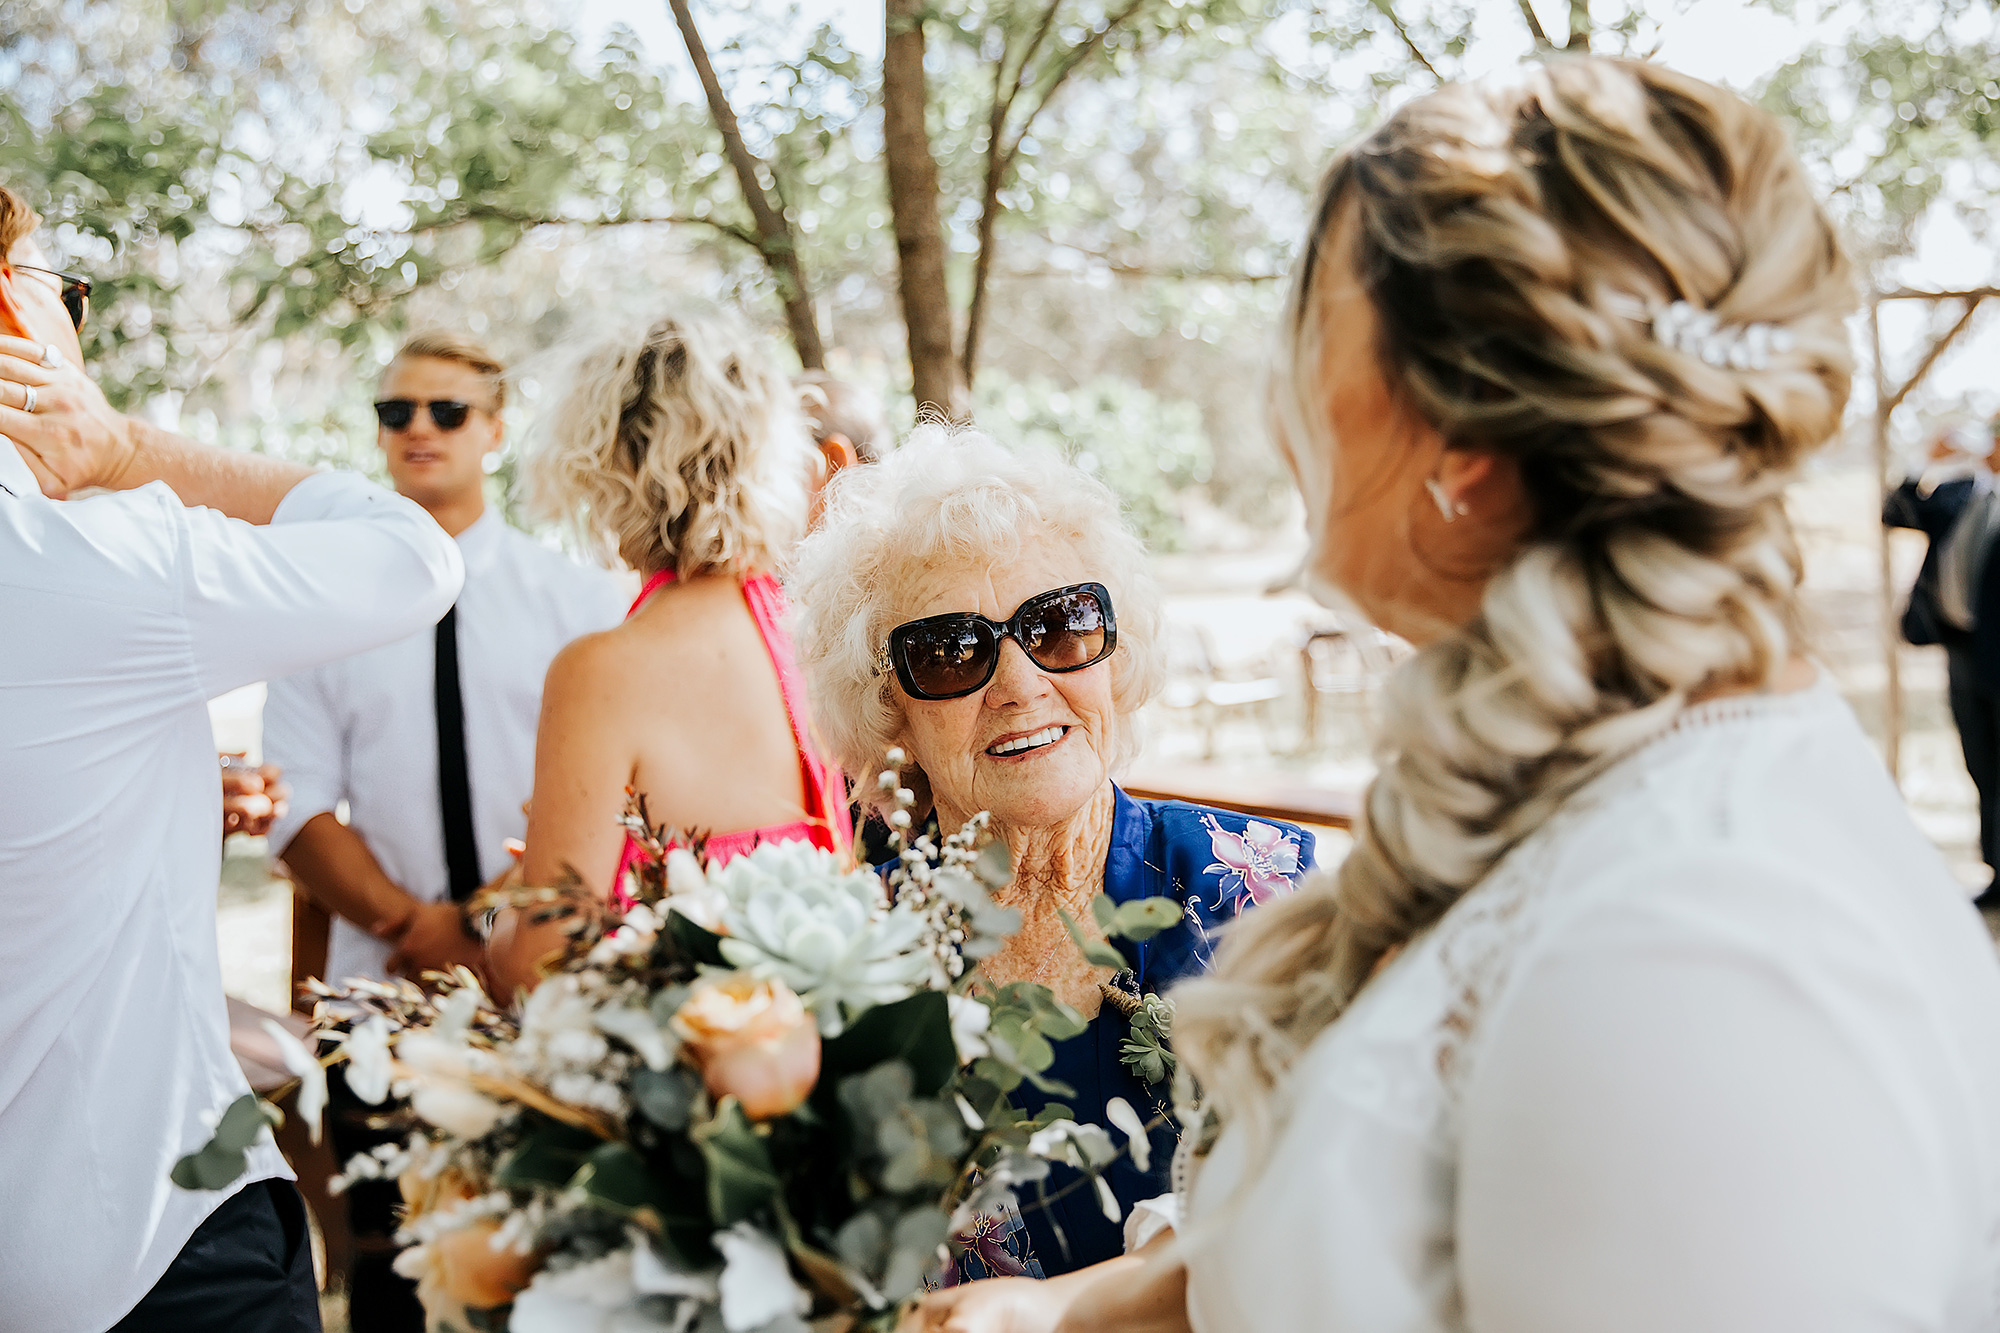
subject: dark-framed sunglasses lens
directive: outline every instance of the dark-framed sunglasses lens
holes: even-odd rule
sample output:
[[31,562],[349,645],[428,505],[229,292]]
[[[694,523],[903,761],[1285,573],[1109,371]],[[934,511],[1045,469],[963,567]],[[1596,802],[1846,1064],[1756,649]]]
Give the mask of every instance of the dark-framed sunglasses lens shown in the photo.
[[74,330],[80,332],[86,322],[90,307],[90,283],[78,279],[68,278],[63,281],[61,292],[61,300],[72,321]]
[[1097,596],[1087,590],[1061,594],[1035,606],[1024,619],[1022,633],[1029,656],[1039,665],[1050,670],[1077,669],[1092,662],[1103,653],[1106,635],[1103,608]]
[[439,430],[448,432],[457,430],[465,424],[470,412],[470,405],[463,402],[447,400],[435,400],[428,403],[428,410],[433,422]]
[[374,409],[380,426],[391,431],[399,431],[407,429],[413,419],[416,406],[414,401],[406,399],[395,399],[375,402]]
[[925,693],[943,696],[967,693],[979,687],[991,672],[995,659],[995,635],[983,622],[973,621],[918,627],[902,639],[902,652],[912,682]]

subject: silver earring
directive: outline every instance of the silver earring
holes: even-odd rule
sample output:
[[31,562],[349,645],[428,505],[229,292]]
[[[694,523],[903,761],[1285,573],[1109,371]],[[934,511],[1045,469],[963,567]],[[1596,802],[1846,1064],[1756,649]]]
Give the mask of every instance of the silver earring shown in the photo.
[[1425,486],[1431,497],[1437,506],[1445,522],[1450,523],[1470,512],[1469,506],[1462,502],[1454,502],[1438,479],[1433,477],[1426,480]]

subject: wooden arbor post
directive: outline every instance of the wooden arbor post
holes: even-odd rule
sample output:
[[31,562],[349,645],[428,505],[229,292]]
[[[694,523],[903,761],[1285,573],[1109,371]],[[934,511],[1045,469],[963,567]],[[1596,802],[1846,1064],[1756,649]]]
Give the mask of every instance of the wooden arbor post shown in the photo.
[[[1869,325],[1875,384],[1875,403],[1872,445],[1878,484],[1878,509],[1899,481],[1892,475],[1891,420],[1895,411],[1921,383],[1970,325],[1985,299],[2000,296],[2000,286],[1956,291],[1924,291],[1905,288],[1870,296]],[[1892,386],[1884,360],[1880,327],[1880,307],[1885,301],[1920,300],[1934,306],[1948,301],[1962,302],[1961,314],[1944,332],[1933,337],[1914,369],[1898,386]],[[1904,721],[1904,702],[1900,671],[1900,634],[1888,528],[1883,524],[1878,531],[1881,615],[1885,670],[1884,757],[1893,779],[1900,783],[1900,751]]]

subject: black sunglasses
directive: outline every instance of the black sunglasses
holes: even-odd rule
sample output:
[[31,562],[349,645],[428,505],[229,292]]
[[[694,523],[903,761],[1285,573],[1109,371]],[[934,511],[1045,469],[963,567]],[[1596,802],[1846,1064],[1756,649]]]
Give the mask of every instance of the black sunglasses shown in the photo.
[[87,318],[93,285],[91,280],[81,275],[34,265],[15,263],[10,266],[16,269],[41,273],[57,277],[60,282],[60,299],[71,319],[75,330],[80,332]]
[[391,431],[402,431],[407,429],[413,421],[416,408],[421,405],[426,408],[436,428],[445,432],[455,431],[464,425],[474,407],[466,402],[455,400],[430,400],[421,404],[413,399],[390,399],[373,403],[379,425]]
[[1052,673],[1075,672],[1105,660],[1115,648],[1117,636],[1110,594],[1102,584],[1091,582],[1064,587],[1029,598],[1003,623],[973,612],[943,614],[906,623],[891,630],[885,654],[903,690],[914,699],[943,700],[963,697],[985,687],[996,672],[1002,639],[1012,638],[1040,670]]

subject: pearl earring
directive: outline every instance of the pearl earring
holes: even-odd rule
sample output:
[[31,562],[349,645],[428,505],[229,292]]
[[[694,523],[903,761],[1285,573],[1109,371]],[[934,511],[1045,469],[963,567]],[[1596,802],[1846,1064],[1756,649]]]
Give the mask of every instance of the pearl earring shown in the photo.
[[1433,477],[1426,480],[1425,486],[1431,497],[1437,506],[1445,522],[1450,523],[1470,512],[1470,507],[1462,502],[1454,502],[1438,479]]

